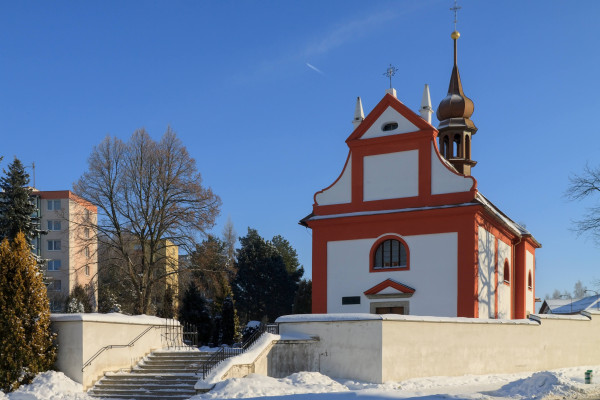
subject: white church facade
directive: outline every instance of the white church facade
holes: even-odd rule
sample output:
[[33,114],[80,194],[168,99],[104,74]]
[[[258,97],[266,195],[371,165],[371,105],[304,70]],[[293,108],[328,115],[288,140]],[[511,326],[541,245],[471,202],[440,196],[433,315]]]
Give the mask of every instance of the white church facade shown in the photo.
[[376,107],[364,118],[360,97],[357,101],[353,131],[346,141],[349,150],[347,159],[337,180],[314,196],[313,212],[300,222],[312,229],[313,245],[313,313],[371,313],[483,318],[524,318],[535,311],[535,250],[541,246],[525,228],[514,222],[479,192],[470,170],[477,163],[471,159],[471,139],[478,129],[470,119],[474,109],[473,102],[464,95],[456,61],[456,44],[459,34],[454,32],[455,59],[448,94],[439,105],[437,115],[440,122],[437,130],[431,123],[432,110],[426,85],[420,116],[397,99],[395,89],[390,89]]

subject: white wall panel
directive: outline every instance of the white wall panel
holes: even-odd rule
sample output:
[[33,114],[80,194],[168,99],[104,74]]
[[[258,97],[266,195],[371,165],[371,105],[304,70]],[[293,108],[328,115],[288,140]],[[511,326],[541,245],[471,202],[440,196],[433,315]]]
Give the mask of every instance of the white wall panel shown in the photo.
[[418,161],[418,150],[407,151],[378,155],[364,157],[364,200],[367,201],[398,198],[412,197],[418,195],[418,182],[419,178]]
[[[443,234],[421,235],[402,237],[408,245],[410,254],[410,270],[401,271],[369,272],[369,259],[370,251],[377,238],[328,242],[327,249],[328,276],[327,283],[327,313],[370,313],[370,302],[385,301],[393,301],[396,299],[369,299],[362,293],[389,278],[414,288],[417,292],[411,297],[398,299],[398,301],[409,301],[410,315],[456,316],[457,308],[457,233],[445,233]],[[342,297],[360,295],[361,305],[342,305]]]

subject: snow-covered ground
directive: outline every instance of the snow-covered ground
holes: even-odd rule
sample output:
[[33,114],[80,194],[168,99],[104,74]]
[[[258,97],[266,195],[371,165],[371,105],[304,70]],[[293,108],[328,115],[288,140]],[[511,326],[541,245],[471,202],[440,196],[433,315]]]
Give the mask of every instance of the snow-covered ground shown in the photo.
[[[347,400],[359,397],[363,400],[388,399],[392,398],[428,400],[447,399],[461,399],[518,400],[531,399],[600,398],[600,383],[584,384],[584,374],[586,370],[591,369],[600,373],[600,366],[592,367],[588,366],[527,374],[509,374],[451,377],[437,377],[413,379],[401,382],[390,382],[382,384],[371,384],[341,379],[333,379],[316,372],[300,372],[282,379],[278,379],[257,375],[241,378],[229,379],[218,383],[211,392],[193,397],[193,400],[211,399],[260,398],[268,396],[270,400],[317,400]],[[93,400],[81,391],[81,386],[59,372],[47,372],[38,375],[32,384],[23,386],[15,392],[7,395],[0,392],[0,400]]]

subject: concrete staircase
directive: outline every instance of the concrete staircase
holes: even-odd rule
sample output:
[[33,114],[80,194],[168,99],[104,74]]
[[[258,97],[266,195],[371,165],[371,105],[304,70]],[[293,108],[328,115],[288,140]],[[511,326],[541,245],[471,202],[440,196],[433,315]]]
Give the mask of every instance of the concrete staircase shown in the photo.
[[130,372],[108,373],[88,391],[88,395],[98,398],[139,399],[152,399],[156,400],[165,399],[187,399],[195,395],[194,385],[203,374],[196,375],[196,371],[202,367],[203,362],[209,359],[212,353],[196,351],[179,351],[159,350],[146,357]]

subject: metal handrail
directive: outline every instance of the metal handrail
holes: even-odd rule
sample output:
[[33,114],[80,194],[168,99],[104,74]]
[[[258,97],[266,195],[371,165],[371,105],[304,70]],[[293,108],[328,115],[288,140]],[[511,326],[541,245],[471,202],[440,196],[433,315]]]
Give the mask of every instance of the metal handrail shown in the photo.
[[[269,325],[261,324],[255,332],[243,342],[241,346],[236,348],[227,348],[223,347],[214,353],[208,360],[204,362],[201,369],[202,371],[202,378],[205,379],[208,374],[222,361],[230,357],[242,354],[261,336],[266,332],[271,333],[278,334],[278,325]],[[200,369],[198,369],[195,373],[199,375]]]
[[154,325],[150,326],[141,333],[129,343],[124,345],[111,345],[105,346],[98,350],[82,367],[81,371],[83,372],[85,368],[91,364],[97,357],[105,351],[114,348],[118,348],[131,347],[142,337],[153,328],[162,328],[162,325]]

